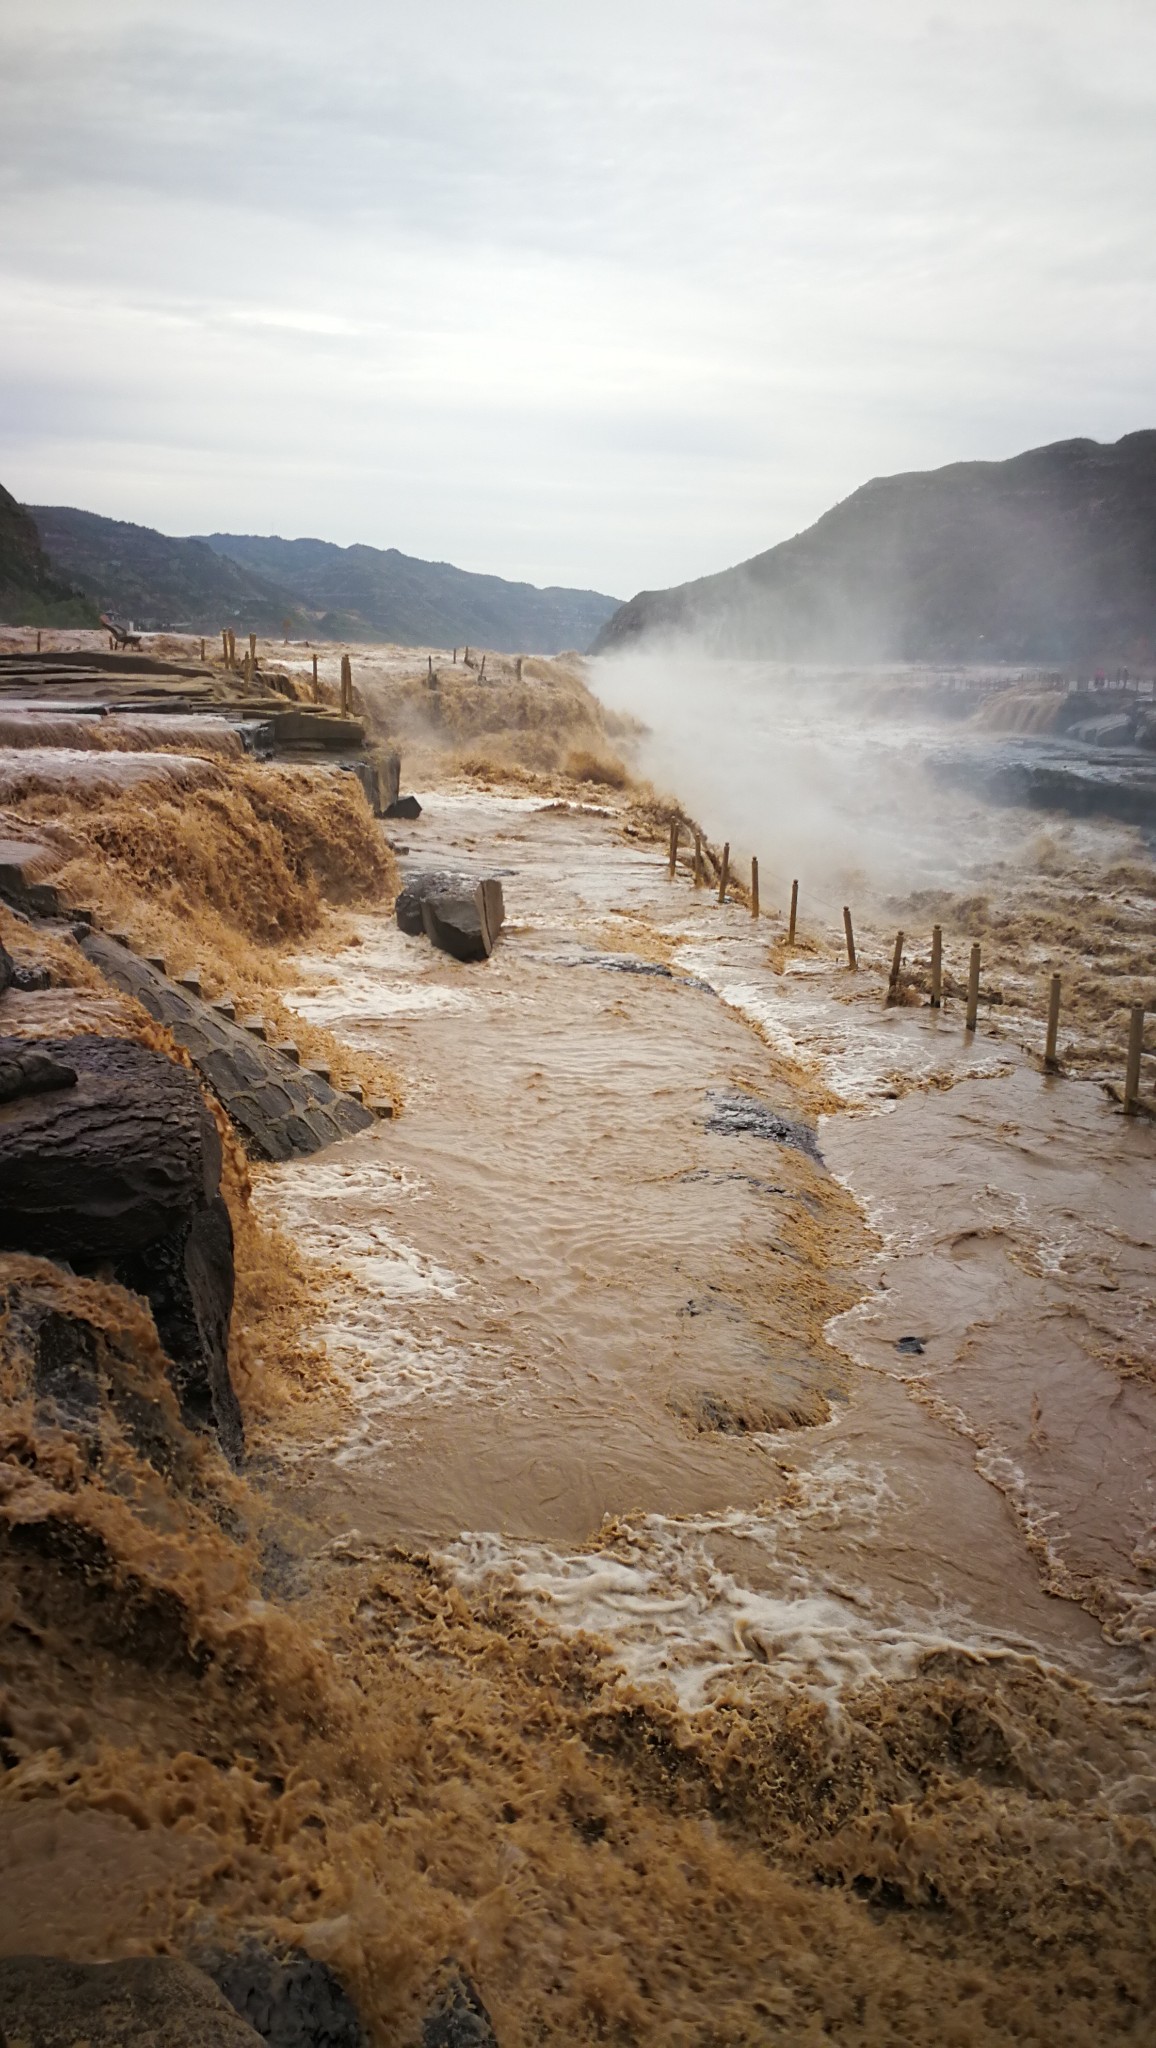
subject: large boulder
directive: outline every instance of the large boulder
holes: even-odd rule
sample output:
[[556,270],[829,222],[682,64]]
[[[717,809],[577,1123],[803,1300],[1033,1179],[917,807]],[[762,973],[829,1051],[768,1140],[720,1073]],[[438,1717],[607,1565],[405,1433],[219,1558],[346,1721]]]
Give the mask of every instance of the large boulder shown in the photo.
[[260,2048],[261,2037],[236,2011],[208,1976],[186,1963],[172,1958],[144,1957],[105,1963],[78,1963],[52,1957],[0,1958],[0,2037],[12,2048],[122,2048],[244,2048]]
[[395,913],[400,929],[410,935],[424,933],[437,947],[466,962],[488,958],[504,923],[504,902],[501,881],[495,876],[478,881],[463,875],[433,870],[410,878],[396,901]]
[[357,2010],[332,1967],[295,1949],[279,1954],[250,1939],[232,1955],[214,1954],[201,1958],[202,1965],[234,2008],[271,2048],[364,2048],[365,2035]]
[[[228,1335],[233,1297],[233,1249],[231,1223],[219,1187],[222,1154],[219,1133],[194,1074],[136,1041],[80,1035],[68,1039],[38,1041],[36,1054],[75,1075],[75,1083],[0,1103],[0,1247],[65,1261],[81,1273],[103,1273],[148,1299],[186,1421],[215,1429],[227,1454],[237,1460],[242,1450],[242,1417],[227,1369]],[[0,1038],[0,1073],[30,1053],[26,1041]]]

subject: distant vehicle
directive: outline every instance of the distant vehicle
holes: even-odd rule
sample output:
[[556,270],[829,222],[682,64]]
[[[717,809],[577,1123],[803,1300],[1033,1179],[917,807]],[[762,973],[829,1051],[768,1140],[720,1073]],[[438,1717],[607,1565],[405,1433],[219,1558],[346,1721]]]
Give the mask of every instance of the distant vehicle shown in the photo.
[[114,649],[121,649],[129,647],[141,647],[141,636],[133,632],[130,627],[123,627],[107,615],[101,613],[100,621],[109,634]]

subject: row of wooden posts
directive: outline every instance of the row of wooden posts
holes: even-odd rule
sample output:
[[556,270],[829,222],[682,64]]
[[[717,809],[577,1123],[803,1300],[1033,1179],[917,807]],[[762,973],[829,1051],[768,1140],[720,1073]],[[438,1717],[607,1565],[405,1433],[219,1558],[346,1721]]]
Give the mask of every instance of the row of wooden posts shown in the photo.
[[[1123,1099],[1125,1113],[1136,1114],[1141,1106],[1140,1090],[1146,1006],[1133,1004],[1131,1011]],[[1061,997],[1061,976],[1053,973],[1050,984],[1044,1058],[1047,1071],[1059,1071],[1058,1038]],[[977,1029],[980,992],[981,948],[977,941],[971,946],[965,1014],[965,1030],[971,1034]],[[942,927],[936,923],[932,929],[929,1006],[939,1009],[943,1002]],[[896,936],[888,982],[888,1002],[893,1001],[900,985],[905,934],[901,929]],[[845,905],[842,912],[849,970],[856,973],[858,966],[851,910]],[[724,904],[730,880],[730,842],[726,842],[718,866],[718,904]],[[706,879],[702,834],[694,830],[694,887],[702,887]],[[682,827],[676,819],[670,825],[668,867],[669,879],[674,880]],[[799,902],[799,881],[792,880],[787,945],[795,945]],[[752,858],[749,903],[752,918],[760,915],[758,858]]]

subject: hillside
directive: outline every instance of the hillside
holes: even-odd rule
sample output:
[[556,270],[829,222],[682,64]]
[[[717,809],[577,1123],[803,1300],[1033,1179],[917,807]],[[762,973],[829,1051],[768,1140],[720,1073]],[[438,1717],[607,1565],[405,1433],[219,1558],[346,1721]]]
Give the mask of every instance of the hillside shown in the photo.
[[0,623],[7,625],[95,625],[97,612],[89,600],[79,595],[68,581],[57,575],[43,550],[36,525],[15,499],[0,485]]
[[75,580],[106,610],[145,629],[172,627],[213,634],[226,625],[266,634],[280,633],[287,617],[295,634],[307,632],[309,622],[291,594],[218,554],[202,540],[170,537],[148,528],[70,507],[27,507],[38,526],[44,549],[56,568]]
[[617,607],[617,600],[599,593],[558,587],[543,589],[408,556],[396,550],[357,545],[344,548],[316,539],[291,540],[217,533],[207,536],[210,547],[249,570],[281,582],[319,612],[353,616],[364,623],[363,636],[408,645],[475,644],[504,651],[552,654],[568,648],[584,650]]
[[777,659],[1020,661],[1136,666],[1156,659],[1156,431],[1144,431],[1106,445],[1083,439],[1057,443],[1002,462],[971,462],[870,481],[799,535],[728,571],[663,591],[640,593],[618,611],[598,636],[595,653],[685,635],[718,652]]
[[74,581],[102,608],[147,629],[167,627],[214,635],[222,627],[280,635],[286,622],[293,637],[392,641],[406,646],[472,644],[510,652],[553,653],[569,647],[585,648],[616,607],[617,600],[591,592],[536,588],[364,546],[343,548],[321,541],[221,534],[176,539],[149,528],[66,507],[29,507],[54,570]]

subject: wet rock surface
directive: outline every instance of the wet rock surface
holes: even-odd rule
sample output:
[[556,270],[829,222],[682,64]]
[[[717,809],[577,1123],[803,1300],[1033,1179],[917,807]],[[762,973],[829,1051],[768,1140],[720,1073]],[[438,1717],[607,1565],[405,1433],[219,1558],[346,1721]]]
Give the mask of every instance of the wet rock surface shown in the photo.
[[822,1162],[815,1131],[810,1125],[786,1117],[758,1098],[737,1092],[711,1091],[708,1098],[711,1105],[705,1128],[713,1134],[728,1136],[745,1134],[789,1146],[808,1155],[818,1163]]
[[335,1972],[325,1963],[293,1950],[280,1955],[252,1941],[234,1955],[213,1954],[202,1959],[202,1966],[237,2013],[272,2048],[364,2048],[365,2036],[356,2008]]
[[237,2013],[207,1975],[188,1964],[172,1958],[146,1957],[94,1965],[38,1956],[0,1959],[0,2028],[9,2048],[101,2048],[213,2048],[256,2048],[261,2038]]
[[472,895],[431,895],[424,898],[421,906],[424,931],[431,943],[460,961],[471,962],[488,958],[492,946],[476,892]]
[[[226,1452],[236,1460],[243,1449],[241,1415],[226,1364],[234,1282],[232,1229],[219,1189],[222,1143],[195,1076],[136,1041],[80,1035],[37,1045],[37,1057],[74,1074],[74,1085],[16,1098],[0,1106],[0,1167],[6,1198],[0,1213],[0,1247],[67,1262],[79,1271],[102,1271],[149,1301],[183,1413],[195,1426],[215,1429]],[[0,1071],[30,1053],[22,1040],[0,1040]]]
[[434,945],[465,962],[488,958],[504,924],[505,908],[501,881],[494,875],[477,881],[461,873],[433,871],[411,877],[397,899],[395,914],[399,928],[409,936],[426,935]]
[[77,1078],[76,1069],[57,1060],[35,1045],[0,1055],[0,1103],[12,1101],[21,1096],[40,1094],[75,1085]]
[[156,1020],[168,1026],[242,1133],[248,1149],[258,1157],[276,1161],[305,1156],[371,1125],[373,1113],[306,1068],[299,1067],[191,992],[169,980],[158,969],[103,933],[91,932],[82,941],[84,952],[115,986],[136,997]]
[[422,2048],[498,2048],[496,2037],[488,2014],[476,1988],[464,1973],[450,1964],[435,1992],[422,2032]]

